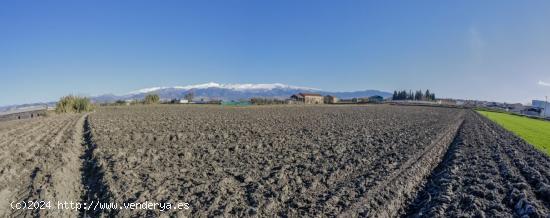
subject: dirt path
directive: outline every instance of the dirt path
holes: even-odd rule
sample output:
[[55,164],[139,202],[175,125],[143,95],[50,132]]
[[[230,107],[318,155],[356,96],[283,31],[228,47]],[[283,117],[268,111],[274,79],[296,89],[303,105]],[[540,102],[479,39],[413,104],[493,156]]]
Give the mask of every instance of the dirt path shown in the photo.
[[425,217],[444,216],[513,217],[511,216],[547,217],[550,213],[550,188],[549,183],[550,159],[522,140],[474,112],[470,112],[467,117],[462,128],[452,144],[444,160],[429,178],[428,183],[409,209],[408,216],[420,216]]

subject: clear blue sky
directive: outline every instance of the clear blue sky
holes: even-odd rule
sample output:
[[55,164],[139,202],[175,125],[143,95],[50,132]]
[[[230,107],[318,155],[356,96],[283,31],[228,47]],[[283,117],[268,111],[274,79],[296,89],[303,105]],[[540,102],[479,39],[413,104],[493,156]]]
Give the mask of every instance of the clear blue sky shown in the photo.
[[119,94],[142,88],[157,86],[185,85],[208,82],[231,83],[267,83],[278,82],[293,85],[314,87],[334,91],[373,89],[388,90],[429,88],[444,97],[520,102],[524,103],[550,94],[550,1],[461,1],[362,1],[276,0],[170,1],[112,0],[46,1],[14,0],[0,2],[0,105],[56,100],[66,94],[96,95],[110,93]]

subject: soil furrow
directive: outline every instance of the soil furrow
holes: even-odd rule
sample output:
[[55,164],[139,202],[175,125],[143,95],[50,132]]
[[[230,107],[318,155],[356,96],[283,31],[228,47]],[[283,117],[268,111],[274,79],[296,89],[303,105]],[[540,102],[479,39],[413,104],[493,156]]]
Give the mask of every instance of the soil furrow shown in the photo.
[[[32,146],[33,150],[28,152],[33,154],[40,160],[31,174],[27,196],[23,201],[48,201],[56,203],[60,200],[77,200],[68,196],[57,196],[63,193],[71,190],[63,190],[66,188],[79,188],[71,185],[78,184],[71,181],[75,179],[69,175],[62,175],[68,173],[58,173],[64,165],[71,164],[75,164],[74,162],[70,163],[65,161],[64,156],[75,154],[69,151],[77,148],[78,144],[65,139],[72,137],[74,133],[78,121],[75,117],[66,119],[60,123],[59,127],[50,127],[54,132],[41,139],[41,143],[37,146]],[[27,210],[28,214],[35,216],[47,216],[55,214],[62,215],[72,214],[70,210]],[[63,186],[56,187],[58,182],[64,182]]]
[[7,144],[1,145],[5,150],[3,158],[9,161],[2,162],[0,182],[0,192],[3,198],[0,210],[0,215],[8,216],[70,216],[71,210],[9,210],[4,201],[47,201],[55,203],[59,200],[79,200],[70,198],[66,193],[79,192],[79,182],[74,182],[75,178],[71,174],[70,167],[74,162],[67,161],[71,155],[75,154],[80,147],[78,143],[71,139],[74,134],[75,126],[78,121],[79,115],[65,115],[32,120],[26,124],[28,131],[18,132],[16,136],[11,134],[5,140]]
[[[81,177],[81,181],[84,188],[81,197],[81,202],[86,202],[89,204],[96,204],[99,202],[108,203],[111,198],[108,190],[109,190],[103,179],[104,173],[98,160],[94,155],[94,151],[97,146],[94,142],[90,123],[87,115],[84,120],[83,125],[83,130],[82,132],[84,151],[81,157],[82,162]],[[116,215],[117,210],[104,210],[97,208],[83,208],[80,212],[80,217],[98,217],[107,216],[111,217]]]
[[[23,132],[23,135],[13,135],[7,138],[5,146],[7,150],[12,151],[11,154],[5,153],[11,161],[2,163],[1,170],[5,173],[0,180],[0,188],[7,191],[13,193],[6,199],[19,200],[26,200],[31,198],[33,187],[33,183],[40,169],[37,165],[40,164],[32,155],[28,153],[28,149],[39,149],[38,142],[50,137],[54,132],[59,131],[59,129],[53,128],[48,128],[46,121],[42,122],[33,120],[29,125],[33,124],[38,127],[29,132]],[[21,161],[30,162],[25,166],[9,164],[14,162],[16,163]],[[27,213],[30,211],[23,210],[14,212],[23,213]],[[9,172],[13,176],[7,176]]]
[[[519,145],[513,142],[508,138],[512,135],[503,133],[504,137],[498,138],[499,146],[499,153],[505,154],[505,157],[506,165],[512,167],[514,171],[514,174],[521,178],[516,179],[522,182],[517,182],[516,185],[521,192],[528,193],[524,195],[531,197],[524,204],[528,205],[532,202],[535,208],[541,208],[541,213],[550,215],[550,211],[546,210],[546,209],[550,208],[550,198],[548,195],[550,192],[548,184],[548,179],[542,175],[549,172],[547,170],[542,170],[535,165],[529,164],[524,160],[527,156],[517,155],[521,152],[525,154]],[[482,117],[484,126],[488,129],[496,127],[489,125],[489,120]],[[536,206],[538,205],[545,205],[543,206]]]
[[[452,144],[443,161],[428,180],[427,185],[418,193],[416,198],[407,211],[407,216],[420,217],[463,216],[481,216],[500,217],[523,216],[549,216],[548,200],[539,192],[545,192],[539,188],[544,185],[544,178],[531,175],[540,175],[537,170],[531,169],[524,170],[520,168],[529,166],[519,164],[518,159],[527,156],[526,152],[516,151],[520,148],[528,150],[529,145],[502,129],[498,128],[474,112],[469,112],[463,127]],[[540,159],[543,166],[550,160],[546,159]],[[548,168],[541,171],[548,172]],[[535,151],[531,145],[531,151]]]
[[[12,129],[9,129],[0,135],[0,146],[10,141],[11,137],[14,136],[20,136],[21,134],[30,135],[35,132],[36,132],[37,129],[41,129],[43,127],[39,125],[33,125],[31,124],[35,124],[36,120],[31,120],[34,122],[30,123],[22,123],[22,122],[17,125],[13,125],[16,126]],[[39,123],[43,123],[45,122],[41,122]]]
[[[460,118],[453,127],[451,126],[437,137],[432,144],[411,158],[397,170],[393,172],[384,180],[369,190],[363,198],[352,206],[346,211],[339,216],[344,217],[348,217],[356,215],[374,217],[394,217],[404,212],[406,205],[411,199],[417,188],[439,163],[445,154],[451,141],[455,138],[457,132],[462,122]],[[361,213],[356,214],[357,210]]]

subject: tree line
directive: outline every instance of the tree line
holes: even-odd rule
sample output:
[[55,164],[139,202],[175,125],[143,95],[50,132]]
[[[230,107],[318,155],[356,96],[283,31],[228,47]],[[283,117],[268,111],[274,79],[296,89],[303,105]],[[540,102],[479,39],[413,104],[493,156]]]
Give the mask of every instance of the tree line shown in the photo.
[[124,105],[131,104],[129,105],[144,104],[156,104],[160,102],[160,96],[157,94],[149,94],[145,96],[143,100],[137,101],[139,100],[132,100],[128,102],[126,101],[121,99],[117,100],[113,103],[105,103],[101,105],[103,106],[115,105],[121,106],[119,105]]
[[263,105],[280,104],[286,104],[286,102],[287,101],[274,98],[251,98],[250,101],[252,104],[259,105]]
[[424,92],[421,91],[423,90],[418,90],[414,92],[411,90],[407,91],[405,90],[399,91],[395,90],[393,94],[392,99],[395,100],[416,100],[421,101],[419,100],[428,101],[432,101],[436,99],[435,94],[436,93],[431,93],[428,89]]

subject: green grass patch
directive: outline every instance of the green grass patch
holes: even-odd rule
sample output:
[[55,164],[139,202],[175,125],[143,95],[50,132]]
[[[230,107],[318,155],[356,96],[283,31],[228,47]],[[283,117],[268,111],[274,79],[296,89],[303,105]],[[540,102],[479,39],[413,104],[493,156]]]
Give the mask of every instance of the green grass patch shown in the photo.
[[522,138],[526,141],[534,146],[548,155],[550,155],[550,122],[542,120],[526,117],[497,112],[481,111],[476,111],[481,114]]

